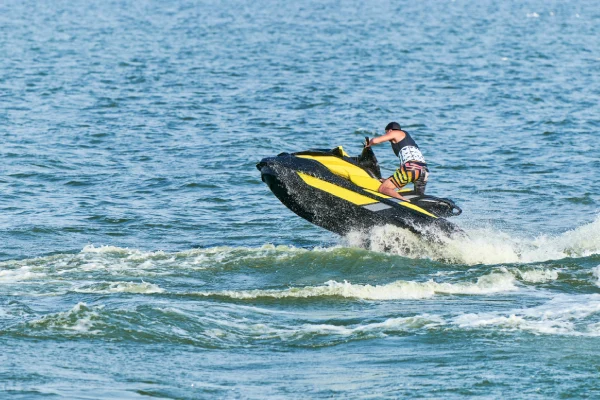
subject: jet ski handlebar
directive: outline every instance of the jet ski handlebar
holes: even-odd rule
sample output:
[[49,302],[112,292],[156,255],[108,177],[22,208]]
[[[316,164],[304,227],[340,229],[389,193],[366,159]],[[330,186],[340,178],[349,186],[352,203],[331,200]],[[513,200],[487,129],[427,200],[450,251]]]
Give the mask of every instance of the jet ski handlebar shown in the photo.
[[371,147],[366,147],[369,142],[369,137],[365,137],[365,141],[363,145],[363,149],[361,153],[357,158],[358,165],[369,173],[373,178],[380,179],[382,178],[380,168],[376,157]]

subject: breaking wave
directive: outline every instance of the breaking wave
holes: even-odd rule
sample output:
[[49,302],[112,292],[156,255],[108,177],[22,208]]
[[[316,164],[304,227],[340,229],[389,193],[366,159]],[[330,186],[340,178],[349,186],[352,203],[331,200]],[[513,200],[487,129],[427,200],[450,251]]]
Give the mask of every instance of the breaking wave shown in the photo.
[[302,298],[334,296],[367,300],[383,300],[420,299],[432,297],[437,294],[462,294],[466,295],[487,294],[516,290],[514,275],[505,270],[504,272],[492,273],[479,277],[475,283],[466,282],[452,283],[438,283],[431,280],[426,282],[398,281],[383,285],[370,285],[352,284],[346,281],[342,282],[330,281],[321,286],[311,286],[281,290],[261,290],[206,292],[199,292],[198,295],[205,296],[222,296],[237,299],[276,298]]
[[101,319],[100,313],[104,306],[90,307],[85,303],[81,302],[68,311],[48,314],[38,319],[31,320],[26,324],[29,328],[37,331],[70,332],[76,334],[96,334],[100,333],[100,328],[106,325]]
[[490,313],[469,313],[455,317],[450,322],[456,329],[495,329],[503,331],[525,331],[537,334],[550,334],[588,336],[600,336],[600,294],[571,296],[567,295],[559,295],[540,306],[510,311]]
[[0,283],[19,282],[36,279],[43,278],[47,274],[32,271],[31,267],[27,266],[23,266],[15,269],[6,269],[0,270]]

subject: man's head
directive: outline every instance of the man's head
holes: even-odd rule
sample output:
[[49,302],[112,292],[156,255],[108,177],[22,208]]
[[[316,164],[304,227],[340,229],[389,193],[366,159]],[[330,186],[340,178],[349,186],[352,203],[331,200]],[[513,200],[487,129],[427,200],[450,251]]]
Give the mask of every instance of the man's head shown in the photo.
[[401,126],[396,122],[390,122],[385,128],[385,132],[387,132],[390,130],[401,130]]

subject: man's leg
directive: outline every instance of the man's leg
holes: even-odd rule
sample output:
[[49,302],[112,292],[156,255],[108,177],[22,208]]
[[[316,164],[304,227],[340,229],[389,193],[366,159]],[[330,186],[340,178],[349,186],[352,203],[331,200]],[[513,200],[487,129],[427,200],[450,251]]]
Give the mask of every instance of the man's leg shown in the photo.
[[425,190],[427,183],[429,175],[429,174],[426,170],[422,170],[419,172],[419,176],[414,182],[415,193],[422,196],[425,194]]
[[409,201],[408,200],[399,194],[396,190],[396,185],[392,182],[392,178],[391,177],[383,181],[383,182],[378,189],[379,192],[386,195],[405,201]]

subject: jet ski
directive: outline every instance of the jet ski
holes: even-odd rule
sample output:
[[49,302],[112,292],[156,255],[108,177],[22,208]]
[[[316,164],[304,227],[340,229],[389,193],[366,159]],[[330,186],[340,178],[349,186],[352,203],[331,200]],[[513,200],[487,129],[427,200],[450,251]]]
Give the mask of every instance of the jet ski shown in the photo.
[[403,201],[378,192],[382,176],[378,162],[371,147],[364,147],[361,154],[356,157],[350,157],[340,146],[330,150],[324,149],[309,150],[293,153],[282,153],[276,156],[262,159],[256,166],[261,173],[261,178],[280,201],[297,215],[316,225],[338,234],[343,235],[356,230],[362,231],[389,224],[404,228],[421,235],[453,234],[462,231],[455,225],[445,218],[459,215],[462,211],[452,200],[426,195],[419,195],[411,189],[403,189],[400,194],[409,201]]

